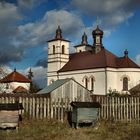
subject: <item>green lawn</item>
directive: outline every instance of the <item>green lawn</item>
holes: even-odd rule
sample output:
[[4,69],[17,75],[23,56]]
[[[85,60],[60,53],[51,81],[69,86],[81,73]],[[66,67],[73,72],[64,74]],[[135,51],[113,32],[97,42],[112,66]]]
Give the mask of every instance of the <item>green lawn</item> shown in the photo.
[[107,122],[104,121],[97,124],[96,127],[91,126],[89,127],[83,127],[76,130],[76,129],[71,128],[69,124],[67,123],[61,123],[56,121],[40,120],[29,120],[25,119],[21,122],[20,123],[20,128],[18,132],[15,131],[17,130],[7,130],[9,131],[0,130],[0,140],[140,140],[140,124],[131,124],[123,123],[111,124]]

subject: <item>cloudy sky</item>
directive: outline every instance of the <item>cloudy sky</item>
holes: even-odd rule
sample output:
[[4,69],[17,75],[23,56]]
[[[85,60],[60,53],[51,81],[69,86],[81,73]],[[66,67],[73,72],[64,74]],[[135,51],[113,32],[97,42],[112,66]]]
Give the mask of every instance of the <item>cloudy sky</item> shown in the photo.
[[81,37],[84,31],[88,36],[89,44],[93,44],[93,40],[91,34],[97,23],[96,18],[97,16],[99,20],[99,24],[100,28],[104,30],[104,34],[103,43],[106,49],[110,50],[110,51],[119,56],[123,56],[123,53],[126,48],[129,52],[129,57],[133,59],[136,63],[140,64],[140,4],[140,0],[0,0],[0,64],[5,65],[13,69],[15,68],[20,71],[24,73],[31,67],[34,73],[34,78],[40,81],[44,82],[46,76],[47,62],[46,64],[47,56],[47,45],[46,41],[54,38],[56,29],[59,24],[63,32],[63,37],[71,41],[71,51],[73,51],[72,46],[81,43]]

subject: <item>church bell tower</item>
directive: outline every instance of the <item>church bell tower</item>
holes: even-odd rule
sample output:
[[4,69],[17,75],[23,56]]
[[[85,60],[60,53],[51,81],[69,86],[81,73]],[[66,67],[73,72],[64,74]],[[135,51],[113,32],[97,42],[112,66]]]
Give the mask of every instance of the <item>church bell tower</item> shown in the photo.
[[69,60],[69,45],[70,41],[63,39],[62,35],[62,31],[59,25],[58,28],[56,30],[55,38],[51,40],[48,41],[48,67],[47,71],[48,81],[48,85],[50,84],[50,80],[54,80],[53,81],[57,80],[57,71],[61,69]]

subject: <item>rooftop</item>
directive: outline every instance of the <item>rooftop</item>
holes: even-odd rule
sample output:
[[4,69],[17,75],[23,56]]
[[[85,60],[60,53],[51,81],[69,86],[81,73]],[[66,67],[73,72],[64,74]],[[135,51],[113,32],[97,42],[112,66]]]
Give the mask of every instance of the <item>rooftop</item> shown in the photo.
[[119,57],[115,55],[109,51],[104,48],[103,47],[99,53],[95,53],[91,51],[87,51],[78,53],[74,53],[70,55],[70,59],[69,60],[58,72],[74,71],[77,70],[91,69],[100,68],[104,68],[108,67],[115,68],[140,68],[137,64],[132,61],[128,56],[126,57]]
[[5,83],[14,82],[18,82],[29,83],[32,81],[20,73],[15,70],[14,71],[6,76],[2,79],[1,78],[0,83]]

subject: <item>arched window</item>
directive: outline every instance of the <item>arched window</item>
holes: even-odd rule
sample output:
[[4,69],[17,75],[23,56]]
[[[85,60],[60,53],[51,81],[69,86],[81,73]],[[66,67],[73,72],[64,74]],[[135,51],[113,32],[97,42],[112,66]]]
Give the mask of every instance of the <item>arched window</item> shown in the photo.
[[123,79],[123,90],[126,91],[128,90],[128,79],[129,78],[125,77]]
[[65,54],[65,47],[66,46],[62,45],[62,54]]
[[53,45],[53,54],[55,54],[55,45]]
[[89,79],[85,78],[85,88],[89,89],[88,88],[88,80]]
[[91,77],[91,90],[94,91],[94,79],[95,78]]
[[86,76],[84,76],[82,80],[83,83],[84,81],[84,84],[83,84],[85,88],[89,89],[88,88],[88,86],[89,78]]

